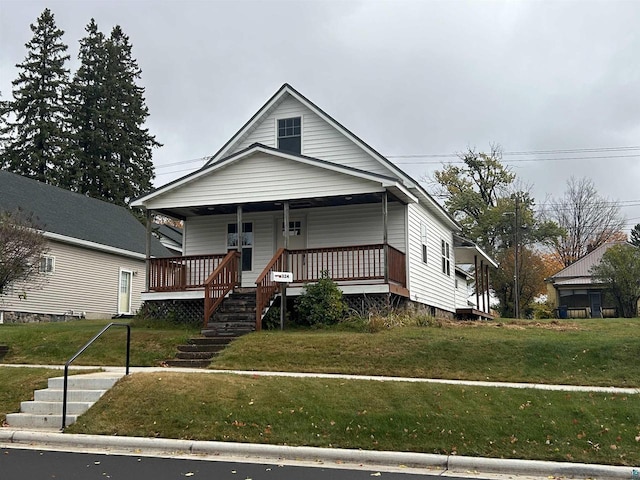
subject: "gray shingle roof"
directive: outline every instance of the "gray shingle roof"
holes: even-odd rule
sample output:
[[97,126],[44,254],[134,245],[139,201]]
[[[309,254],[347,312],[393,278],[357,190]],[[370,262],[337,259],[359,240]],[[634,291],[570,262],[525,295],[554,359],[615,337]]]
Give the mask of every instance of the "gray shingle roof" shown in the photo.
[[[43,183],[5,171],[0,170],[0,211],[14,211],[19,208],[28,213],[32,213],[37,218],[41,228],[45,231],[137,253],[145,254],[146,242],[146,229],[128,210],[122,207]],[[160,243],[157,239],[152,238],[151,251],[152,256],[163,257],[172,255]]]

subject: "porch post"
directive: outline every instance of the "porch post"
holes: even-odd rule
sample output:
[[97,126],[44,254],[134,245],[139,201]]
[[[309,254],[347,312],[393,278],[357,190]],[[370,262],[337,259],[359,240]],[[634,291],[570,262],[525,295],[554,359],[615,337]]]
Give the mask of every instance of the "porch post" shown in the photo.
[[[480,282],[478,274],[478,266],[477,255],[474,255],[474,261],[475,283],[476,303],[478,311],[480,309],[479,296],[479,290]],[[480,277],[482,276],[482,272],[480,272]]]
[[484,283],[484,260],[481,259],[480,264],[480,272],[482,280],[482,312],[486,311],[485,298],[485,290],[486,286]]
[[[284,241],[284,246],[285,252],[283,262],[284,271],[288,271],[289,241],[290,232],[289,229],[289,208],[290,206],[288,201],[283,201],[283,219]],[[287,303],[286,286],[285,282],[280,284],[281,292],[281,311],[280,328],[282,331],[287,320]]]
[[288,251],[289,247],[289,202],[284,200],[283,205],[283,223],[284,245],[284,249]]
[[489,265],[485,265],[485,273],[486,271],[485,278],[486,280],[485,285],[487,300],[487,308],[486,313],[489,314],[490,312],[490,292],[489,285],[490,287],[489,276]]
[[239,285],[242,286],[242,249],[243,231],[242,212],[243,214],[242,205],[237,205],[237,248],[239,253],[238,278]]
[[151,246],[151,238],[152,230],[151,213],[149,209],[145,209],[146,231],[145,258],[145,291],[149,292],[150,282],[150,268]]
[[384,267],[384,280],[385,284],[389,284],[389,275],[388,252],[388,195],[386,190],[385,190],[382,197],[383,223],[383,245]]

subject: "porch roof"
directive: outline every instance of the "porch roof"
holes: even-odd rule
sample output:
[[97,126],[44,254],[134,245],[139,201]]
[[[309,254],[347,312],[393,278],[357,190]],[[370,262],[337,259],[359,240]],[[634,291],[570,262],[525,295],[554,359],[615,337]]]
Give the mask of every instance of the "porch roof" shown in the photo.
[[[162,211],[180,218],[195,215],[225,213],[236,204],[251,204],[254,211],[276,210],[280,209],[277,205],[286,200],[293,200],[292,208],[345,204],[350,200],[355,199],[352,203],[370,203],[386,190],[397,200],[406,203],[418,203],[418,198],[395,178],[365,171],[315,158],[285,152],[260,144],[255,144],[218,162],[168,184],[132,202],[132,206]],[[291,177],[288,184],[299,182],[303,186],[285,191],[278,190],[278,186],[270,183],[268,178],[261,178],[256,183],[255,178],[259,174],[247,166],[241,167],[241,163],[257,162],[256,166],[265,165],[256,158],[271,158],[269,168],[277,169],[277,162],[290,162],[285,165],[296,166],[299,172],[312,172],[315,191],[311,188],[305,188],[304,179],[298,178],[287,169],[287,176]],[[239,182],[234,186],[235,192],[243,192],[235,198],[231,195],[220,195],[215,199],[215,188],[207,188],[211,195],[199,196],[184,194],[190,190],[194,190],[204,182],[212,182],[215,175],[221,176],[230,175],[222,184],[227,188],[232,180]],[[244,175],[238,175],[231,177],[230,173],[235,169],[242,174],[241,168],[247,169]],[[330,179],[341,179],[341,185],[338,189]],[[323,175],[328,180],[322,185]],[[253,178],[247,178],[251,173]]]
[[459,265],[474,265],[476,257],[483,260],[498,269],[498,264],[474,242],[458,235],[454,235],[454,243],[455,263]]

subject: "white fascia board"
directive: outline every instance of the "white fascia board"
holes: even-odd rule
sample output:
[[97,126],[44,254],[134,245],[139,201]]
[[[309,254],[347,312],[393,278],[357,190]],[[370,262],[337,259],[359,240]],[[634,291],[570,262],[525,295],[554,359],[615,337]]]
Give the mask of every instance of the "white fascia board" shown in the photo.
[[[141,207],[146,208],[146,202],[169,191],[196,180],[213,172],[228,166],[252,155],[256,153],[260,153],[285,159],[339,173],[379,183],[382,185],[392,182],[394,186],[400,186],[400,184],[392,178],[359,170],[355,170],[341,165],[308,157],[290,154],[257,145],[246,150],[240,154],[233,155],[225,159],[196,172],[192,173],[149,194],[136,200],[131,203],[131,207]],[[411,195],[407,190],[402,187],[407,195]]]
[[50,232],[43,232],[43,237],[53,240],[90,249],[101,251],[112,254],[124,256],[140,260],[146,260],[145,254],[138,253],[123,249],[76,238]]
[[408,203],[419,203],[419,198],[414,195],[403,185],[399,182],[395,181],[396,182],[382,182],[382,186],[386,188],[396,189],[404,196]]

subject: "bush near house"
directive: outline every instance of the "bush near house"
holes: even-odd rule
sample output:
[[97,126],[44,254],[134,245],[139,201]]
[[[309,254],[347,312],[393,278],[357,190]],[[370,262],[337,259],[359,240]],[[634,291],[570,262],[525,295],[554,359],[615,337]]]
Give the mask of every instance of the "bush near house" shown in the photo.
[[304,288],[304,293],[297,298],[295,306],[298,316],[297,322],[301,325],[316,326],[337,324],[345,316],[347,309],[346,305],[342,297],[342,293],[335,282],[330,278],[327,271],[323,271],[320,278],[316,284],[307,284]]

